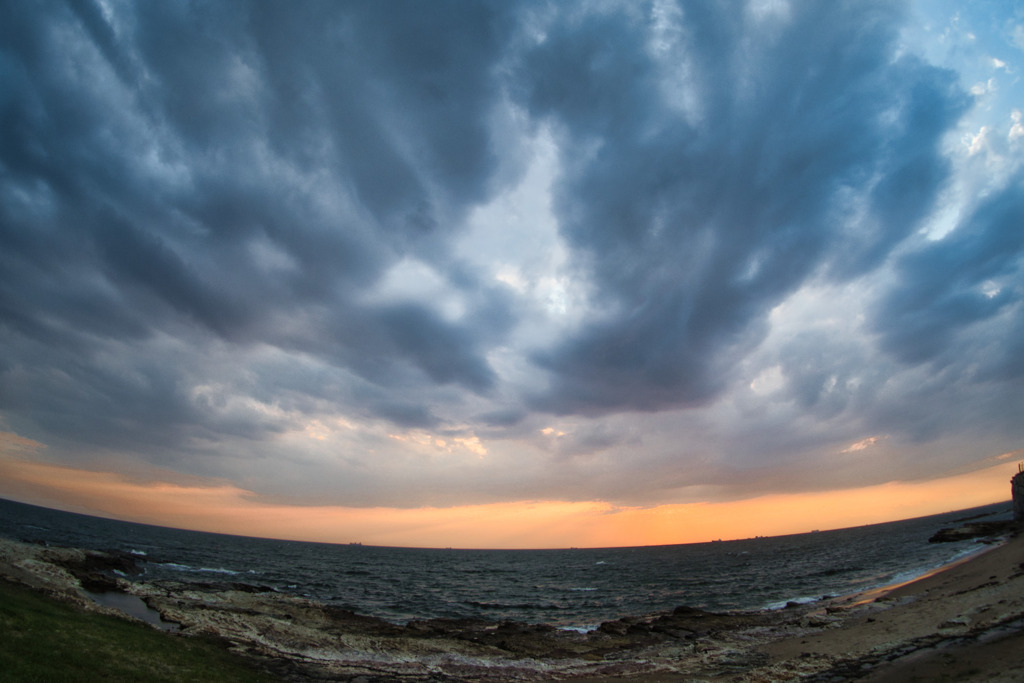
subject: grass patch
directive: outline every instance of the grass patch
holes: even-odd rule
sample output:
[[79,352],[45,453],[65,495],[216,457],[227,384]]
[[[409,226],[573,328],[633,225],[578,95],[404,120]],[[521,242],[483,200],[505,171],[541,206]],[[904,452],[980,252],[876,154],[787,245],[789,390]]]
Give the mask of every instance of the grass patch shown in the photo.
[[0,579],[0,679],[7,681],[30,682],[146,681],[161,682],[197,681],[226,682],[273,682],[276,678],[255,668],[243,658],[229,652],[213,641],[200,638],[170,635],[141,624],[102,614],[91,613]]

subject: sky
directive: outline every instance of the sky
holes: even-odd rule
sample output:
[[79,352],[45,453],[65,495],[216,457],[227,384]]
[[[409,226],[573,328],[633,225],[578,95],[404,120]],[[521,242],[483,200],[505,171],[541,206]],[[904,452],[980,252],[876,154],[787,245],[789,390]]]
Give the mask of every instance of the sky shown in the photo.
[[671,0],[358,2],[42,0],[0,4],[0,497],[91,514],[205,530],[299,539],[435,547],[568,547],[677,543],[834,528],[929,514],[1005,500],[1024,447],[1024,8],[1012,1],[675,2]]

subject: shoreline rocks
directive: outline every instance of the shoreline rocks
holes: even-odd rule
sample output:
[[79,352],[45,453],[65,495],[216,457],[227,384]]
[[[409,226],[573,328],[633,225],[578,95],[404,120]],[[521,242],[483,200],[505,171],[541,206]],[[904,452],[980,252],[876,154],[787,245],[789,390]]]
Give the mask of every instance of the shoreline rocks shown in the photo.
[[143,572],[132,555],[121,551],[102,551],[88,550],[79,555],[75,555],[55,562],[71,573],[85,590],[95,593],[101,593],[121,590],[116,576],[140,576]]
[[956,527],[942,528],[928,539],[930,543],[956,542],[980,538],[987,539],[994,539],[999,536],[1011,533],[1016,529],[1017,525],[1014,521],[993,521],[991,522],[968,522]]
[[197,584],[169,581],[129,581],[117,573],[130,574],[128,558],[73,549],[48,548],[0,540],[0,576],[63,597],[85,608],[112,612],[87,600],[85,585],[100,577],[123,593],[136,596],[168,622],[178,623],[179,633],[167,637],[213,636],[285,680],[468,682],[566,680],[595,681],[712,680],[769,681],[805,678],[812,680],[856,680],[861,673],[905,661],[909,653],[930,651],[947,644],[970,644],[965,635],[982,642],[986,634],[1024,619],[1024,539],[1015,539],[951,570],[870,601],[851,596],[757,612],[711,612],[684,606],[668,612],[615,619],[586,634],[542,624],[470,619],[423,619],[400,625],[303,598],[233,583]]

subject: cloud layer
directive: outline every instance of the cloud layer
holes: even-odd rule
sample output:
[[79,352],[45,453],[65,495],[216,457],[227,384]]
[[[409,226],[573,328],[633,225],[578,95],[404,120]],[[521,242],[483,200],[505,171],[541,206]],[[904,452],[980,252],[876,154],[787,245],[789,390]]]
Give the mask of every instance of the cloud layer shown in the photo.
[[956,14],[892,2],[548,5],[541,3],[130,3],[49,1],[6,5],[0,13],[0,414],[7,429],[47,444],[46,458],[68,462],[163,467],[183,474],[221,477],[269,498],[349,505],[447,505],[531,499],[661,502],[870,484],[917,477],[1020,446],[1024,379],[1024,175],[1020,127],[1021,17]]

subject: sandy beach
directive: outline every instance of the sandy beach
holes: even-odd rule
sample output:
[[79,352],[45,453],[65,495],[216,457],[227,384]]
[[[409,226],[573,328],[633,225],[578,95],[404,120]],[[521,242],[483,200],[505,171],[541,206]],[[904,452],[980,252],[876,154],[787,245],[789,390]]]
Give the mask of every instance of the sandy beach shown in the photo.
[[148,622],[170,628],[169,639],[198,634],[215,635],[284,680],[395,681],[535,681],[544,680],[665,682],[686,681],[843,681],[1015,681],[1024,680],[1024,535],[1002,539],[969,559],[902,586],[773,611],[714,613],[688,608],[607,622],[587,634],[522,623],[434,619],[398,625],[306,600],[239,584],[194,584],[126,580],[113,572],[131,573],[130,558],[91,551],[48,547],[0,540],[0,577],[87,609],[125,616],[121,610],[99,604],[89,595],[114,590],[114,595],[135,596]]

